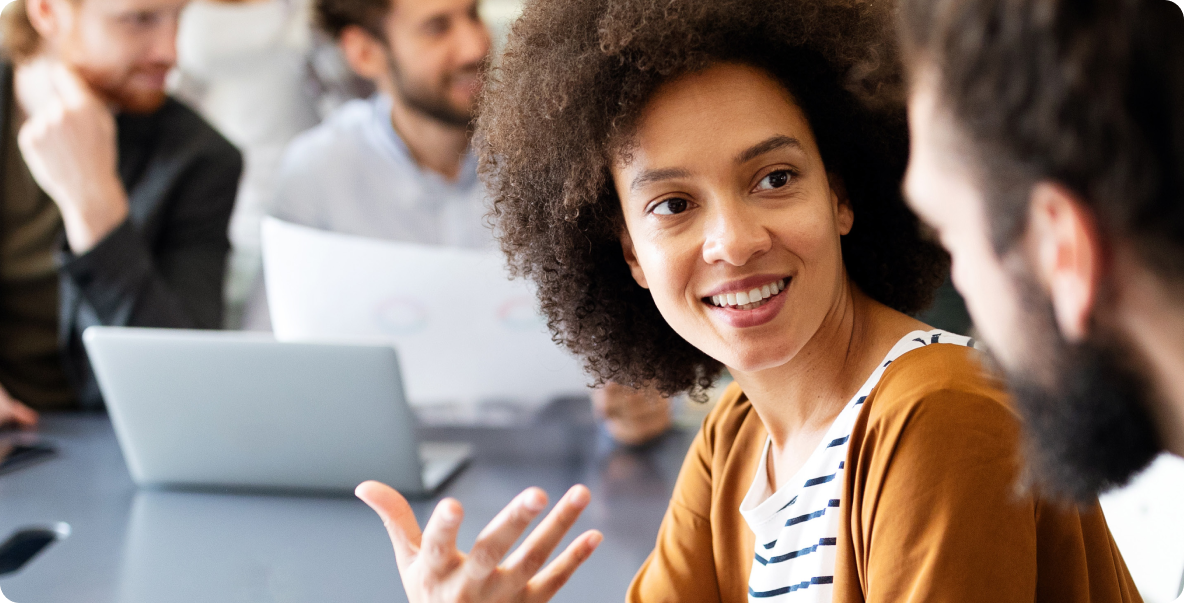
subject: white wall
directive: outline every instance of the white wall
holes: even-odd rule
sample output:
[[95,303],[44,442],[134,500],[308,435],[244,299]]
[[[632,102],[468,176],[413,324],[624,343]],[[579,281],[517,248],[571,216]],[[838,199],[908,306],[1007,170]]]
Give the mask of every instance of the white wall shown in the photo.
[[511,24],[521,13],[523,0],[483,0],[480,6],[482,18],[489,27],[493,36],[495,48],[499,49],[503,47]]

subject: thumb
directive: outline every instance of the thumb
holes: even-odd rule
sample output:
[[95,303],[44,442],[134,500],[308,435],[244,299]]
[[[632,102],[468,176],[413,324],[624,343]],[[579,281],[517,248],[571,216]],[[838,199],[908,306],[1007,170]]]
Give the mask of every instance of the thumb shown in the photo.
[[97,98],[83,79],[65,65],[59,62],[55,62],[51,69],[50,78],[59,97],[67,107],[79,107]]
[[355,495],[377,513],[382,520],[390,538],[396,555],[397,564],[401,570],[412,562],[419,550],[422,535],[413,511],[404,497],[392,488],[377,481],[365,481],[356,488]]

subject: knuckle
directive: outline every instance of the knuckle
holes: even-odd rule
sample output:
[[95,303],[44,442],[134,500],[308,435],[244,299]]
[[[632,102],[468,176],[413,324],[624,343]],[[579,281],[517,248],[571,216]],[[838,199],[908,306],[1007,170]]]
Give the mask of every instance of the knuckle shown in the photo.
[[487,568],[496,567],[501,558],[496,556],[487,546],[482,546],[473,548],[470,554],[470,560],[478,566]]
[[439,542],[432,542],[428,544],[427,549],[428,556],[437,559],[442,560],[447,558],[449,554],[449,547],[443,543]]
[[537,513],[528,509],[523,505],[513,511],[510,518],[512,523],[518,525],[524,525],[528,524],[533,520]]
[[[582,563],[592,556],[595,548],[586,544],[575,551],[574,557],[575,565]],[[574,572],[575,568],[573,564],[570,571]]]
[[548,556],[541,551],[537,550],[531,550],[524,553],[521,566],[527,574],[532,575],[538,571],[546,561]]

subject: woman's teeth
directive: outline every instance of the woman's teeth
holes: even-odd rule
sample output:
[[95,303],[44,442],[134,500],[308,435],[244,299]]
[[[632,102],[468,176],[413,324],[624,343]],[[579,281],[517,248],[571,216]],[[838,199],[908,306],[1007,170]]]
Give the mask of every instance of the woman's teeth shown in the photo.
[[762,306],[770,298],[776,295],[784,289],[787,283],[787,279],[781,280],[746,292],[732,293],[717,295],[711,297],[712,304],[718,307],[729,307],[742,310],[749,310]]

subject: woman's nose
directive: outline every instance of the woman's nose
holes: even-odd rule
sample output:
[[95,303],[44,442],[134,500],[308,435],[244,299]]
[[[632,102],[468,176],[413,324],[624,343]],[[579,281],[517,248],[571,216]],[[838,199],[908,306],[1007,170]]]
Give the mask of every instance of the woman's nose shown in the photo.
[[704,260],[708,263],[723,262],[736,266],[741,266],[770,249],[772,241],[770,233],[761,220],[760,212],[739,200],[729,200],[713,204],[710,217],[706,223],[703,252]]

